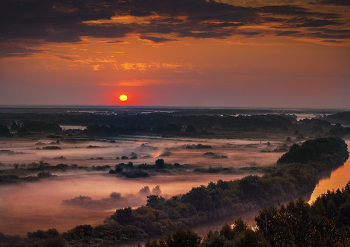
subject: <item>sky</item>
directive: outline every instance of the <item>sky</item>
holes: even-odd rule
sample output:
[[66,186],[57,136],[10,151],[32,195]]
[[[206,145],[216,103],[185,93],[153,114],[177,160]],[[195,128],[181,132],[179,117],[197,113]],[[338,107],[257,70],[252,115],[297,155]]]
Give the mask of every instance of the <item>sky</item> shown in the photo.
[[[126,105],[224,107],[259,107],[340,108],[349,109],[350,103],[350,0],[220,0],[62,0],[58,1],[36,0],[0,0],[0,105]],[[122,102],[118,99],[121,94],[127,95],[129,100]]]

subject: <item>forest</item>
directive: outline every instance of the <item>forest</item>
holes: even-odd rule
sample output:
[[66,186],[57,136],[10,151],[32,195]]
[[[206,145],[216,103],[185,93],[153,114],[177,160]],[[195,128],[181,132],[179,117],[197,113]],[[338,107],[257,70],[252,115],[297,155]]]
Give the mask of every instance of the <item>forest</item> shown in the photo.
[[[145,246],[199,246],[248,246],[241,243],[254,239],[263,246],[283,246],[278,239],[290,236],[278,236],[278,234],[287,234],[287,231],[271,230],[287,226],[276,221],[266,229],[266,218],[285,213],[284,205],[278,210],[269,205],[295,198],[313,190],[318,180],[319,174],[341,166],[349,156],[346,143],[338,137],[329,137],[306,141],[302,145],[294,144],[288,152],[281,156],[276,165],[268,168],[263,176],[251,175],[232,181],[224,181],[220,180],[215,183],[211,182],[207,185],[194,188],[185,194],[173,197],[167,200],[157,195],[147,195],[147,205],[134,209],[128,207],[118,210],[106,220],[104,224],[96,226],[86,225],[81,225],[60,234],[56,229],[40,230],[28,233],[26,238],[1,235],[1,246],[105,246],[132,240],[139,240],[162,236],[170,233],[166,238],[147,243]],[[340,194],[346,195],[349,185],[341,193],[337,191],[333,197],[331,192],[327,199],[321,202],[317,200],[313,206],[317,205],[318,211],[309,209],[306,204],[299,201],[295,203],[297,209],[293,209],[292,204],[287,205],[286,215],[299,212],[299,205],[304,210],[311,213],[319,212],[325,219],[313,222],[316,233],[327,226],[320,225],[323,221],[335,220],[335,224],[348,224],[347,219],[343,217],[335,218],[348,212],[348,208],[346,196],[340,200]],[[229,215],[267,206],[271,207],[264,209],[257,218],[258,232],[252,232],[246,225],[239,220],[236,222],[237,228],[233,228],[232,233],[225,225],[220,233],[208,233],[207,237],[200,242],[200,238],[190,230],[182,230],[210,221],[222,218]],[[298,243],[300,236],[294,237],[293,233],[290,241]],[[223,240],[223,244],[215,245],[209,243]],[[303,158],[305,153],[310,153],[307,159]],[[333,207],[328,200],[335,200]],[[339,236],[347,236],[343,231]],[[300,220],[296,219],[293,224],[297,224]],[[185,245],[181,241],[188,239]],[[296,245],[294,246],[312,246],[314,245]],[[158,165],[164,165],[159,160]],[[312,220],[311,216],[305,220]],[[265,216],[265,227],[263,222]]]
[[[341,137],[350,134],[350,127],[343,127],[341,123],[347,124],[348,111],[317,118],[296,120],[296,116],[292,114],[267,114],[271,111],[258,111],[256,115],[238,115],[239,113],[252,114],[251,110],[242,110],[216,109],[211,115],[200,110],[188,110],[184,109],[176,111],[169,109],[163,109],[166,111],[157,111],[144,114],[138,109],[129,109],[128,111],[115,113],[109,109],[95,113],[91,113],[83,111],[72,111],[66,112],[58,108],[57,112],[12,112],[0,112],[0,137],[23,137],[36,135],[44,133],[52,133],[47,136],[52,138],[66,136],[65,141],[74,140],[81,138],[110,137],[122,135],[147,135],[170,136],[177,136],[209,138],[214,135],[222,138],[228,134],[233,137],[242,136],[246,136],[248,132],[252,135],[258,133],[279,133],[287,135],[296,135],[299,141],[304,139],[308,136],[314,138],[325,136],[337,136]],[[63,131],[60,125],[67,125],[86,126],[85,130]],[[338,120],[334,126],[330,123]]]

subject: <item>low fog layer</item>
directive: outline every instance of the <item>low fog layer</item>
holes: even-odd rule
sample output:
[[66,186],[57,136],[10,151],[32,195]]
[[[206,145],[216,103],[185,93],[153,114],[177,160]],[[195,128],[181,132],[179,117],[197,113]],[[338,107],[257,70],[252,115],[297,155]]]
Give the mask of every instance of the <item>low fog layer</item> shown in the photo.
[[127,194],[123,195],[118,192],[112,192],[108,198],[103,198],[99,200],[94,200],[88,196],[79,196],[72,199],[63,200],[62,203],[66,206],[72,206],[81,207],[89,209],[105,210],[109,210],[115,208],[124,208],[130,206],[140,206],[146,203],[147,196],[152,195],[161,195],[161,190],[159,185],[157,185],[151,191],[148,185],[140,189],[140,191],[136,194]]
[[[191,138],[193,139],[179,138],[149,138],[142,137],[138,138],[121,138],[110,140],[89,141],[72,143],[58,142],[50,140],[21,141],[17,140],[11,141],[5,140],[0,143],[0,158],[1,170],[16,163],[20,164],[27,164],[33,162],[43,161],[52,165],[56,165],[61,163],[68,164],[76,164],[80,166],[97,166],[108,165],[113,166],[121,162],[132,162],[135,164],[140,164],[144,163],[153,164],[156,159],[161,158],[170,163],[175,163],[197,165],[208,167],[244,167],[252,164],[257,165],[266,165],[275,163],[282,153],[278,152],[273,152],[282,148],[284,143],[280,142],[254,141],[241,140],[203,139]],[[204,147],[209,146],[212,148],[195,148],[200,144]],[[214,155],[204,155],[208,152],[212,152]]]
[[[207,175],[200,174],[168,176],[158,176],[141,179],[136,179],[130,180],[108,175],[90,174],[88,175],[70,175],[41,180],[40,182],[24,183],[13,185],[2,185],[0,192],[0,232],[7,234],[17,234],[24,235],[29,231],[34,231],[38,229],[45,229],[55,228],[62,232],[81,224],[90,224],[95,225],[103,222],[104,219],[111,215],[118,206],[111,204],[111,193],[116,192],[120,193],[120,198],[123,203],[129,200],[131,207],[139,206],[146,200],[147,188],[144,199],[143,199],[139,190],[148,186],[150,191],[159,184],[162,196],[168,197],[188,192],[192,187],[196,187],[202,185],[207,185],[210,181],[239,179],[244,175],[211,174]],[[78,196],[90,197],[95,205],[91,207],[84,203],[82,205],[64,204],[63,201],[80,197]]]
[[[107,217],[117,208],[129,206],[133,207],[145,204],[147,195],[159,184],[163,198],[188,192],[193,187],[207,184],[211,181],[240,179],[243,175],[189,173],[185,175],[173,173],[158,175],[147,178],[130,180],[111,175],[106,171],[87,172],[83,170],[65,172],[51,172],[57,176],[35,182],[12,185],[1,185],[0,196],[0,231],[6,234],[19,234],[24,235],[31,230],[55,228],[60,231],[65,231],[77,225],[84,224],[90,224],[95,225],[102,222]],[[27,168],[29,163],[43,161],[52,165],[63,164],[75,164],[88,167],[110,165],[112,169],[116,164],[132,162],[136,165],[144,163],[153,164],[157,158],[161,158],[170,163],[190,164],[199,167],[239,167],[267,165],[275,163],[282,153],[276,152],[260,152],[264,150],[270,151],[282,146],[283,142],[271,142],[269,146],[267,141],[227,140],[217,139],[130,137],[126,138],[100,139],[101,140],[70,143],[47,139],[35,140],[1,140],[0,145],[0,170],[13,169],[17,163],[19,168]]]

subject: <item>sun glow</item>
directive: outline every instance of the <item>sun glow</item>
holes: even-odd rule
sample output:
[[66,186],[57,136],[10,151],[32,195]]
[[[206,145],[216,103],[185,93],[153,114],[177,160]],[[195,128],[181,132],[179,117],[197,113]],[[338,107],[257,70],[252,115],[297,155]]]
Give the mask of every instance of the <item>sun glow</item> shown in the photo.
[[128,96],[127,98],[127,95],[123,95],[125,94],[119,96],[120,101],[124,101],[123,102],[127,100]]

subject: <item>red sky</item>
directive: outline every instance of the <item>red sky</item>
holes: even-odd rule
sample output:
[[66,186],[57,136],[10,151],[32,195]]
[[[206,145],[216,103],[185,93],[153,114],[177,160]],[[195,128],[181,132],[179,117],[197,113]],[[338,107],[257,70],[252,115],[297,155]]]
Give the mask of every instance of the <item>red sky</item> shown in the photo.
[[[1,0],[0,7],[0,104],[35,104],[142,105],[230,107],[291,107],[346,108],[350,107],[350,2],[346,0],[282,1],[278,0],[263,1],[229,0],[222,1],[188,0],[162,0],[90,1]],[[128,100],[125,104],[119,101],[119,94],[128,94]]]

